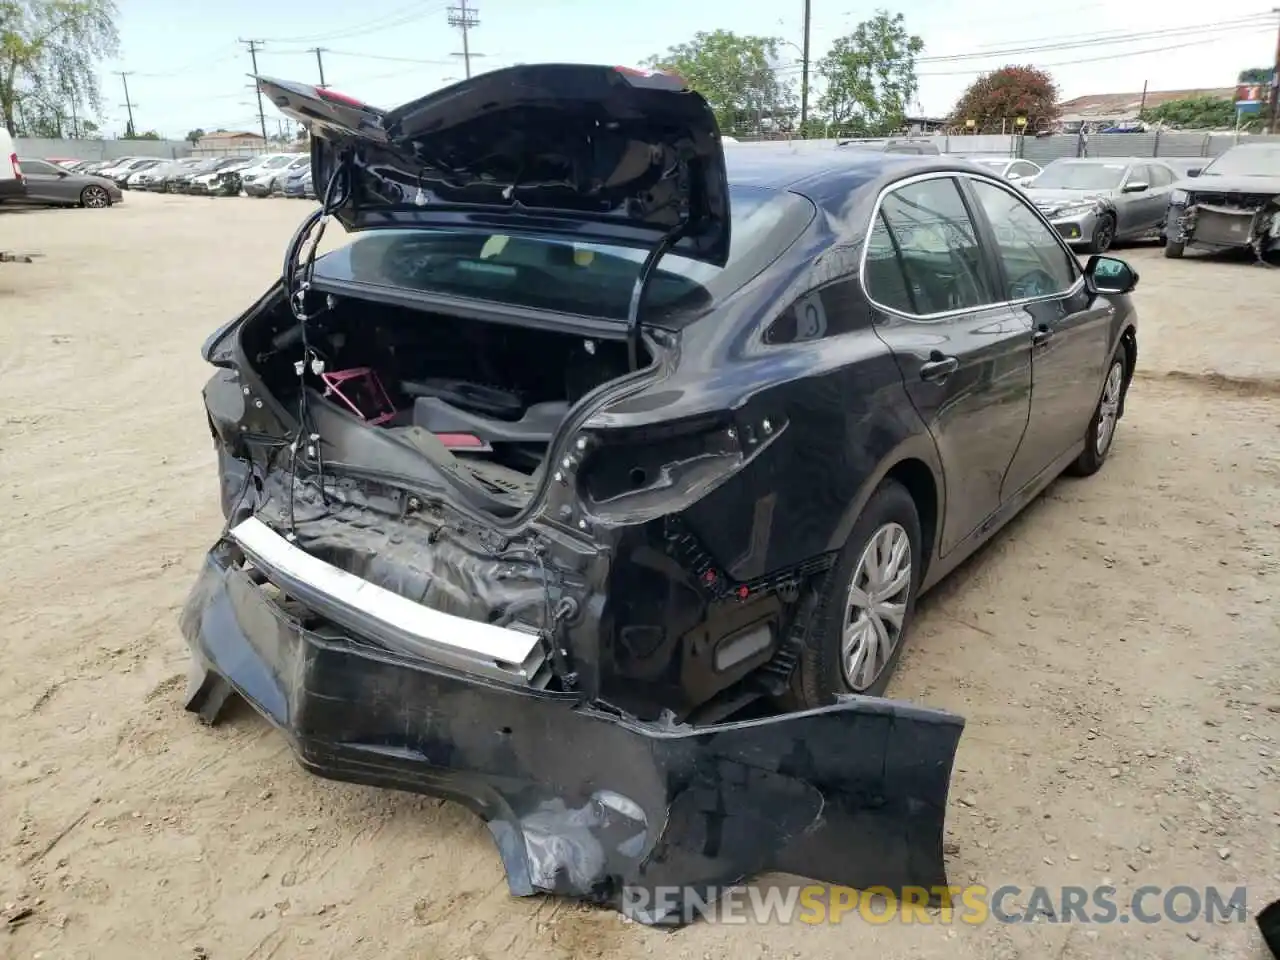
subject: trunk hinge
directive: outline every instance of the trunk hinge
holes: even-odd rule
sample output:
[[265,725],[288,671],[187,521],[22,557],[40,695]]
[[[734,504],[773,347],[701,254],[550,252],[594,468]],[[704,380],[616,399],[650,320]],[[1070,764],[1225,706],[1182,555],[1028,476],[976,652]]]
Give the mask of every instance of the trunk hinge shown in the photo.
[[627,319],[627,331],[629,368],[633,372],[639,368],[640,318],[644,295],[661,259],[681,239],[688,228],[688,221],[685,220],[663,236],[648,254],[642,264],[634,285],[629,305]]

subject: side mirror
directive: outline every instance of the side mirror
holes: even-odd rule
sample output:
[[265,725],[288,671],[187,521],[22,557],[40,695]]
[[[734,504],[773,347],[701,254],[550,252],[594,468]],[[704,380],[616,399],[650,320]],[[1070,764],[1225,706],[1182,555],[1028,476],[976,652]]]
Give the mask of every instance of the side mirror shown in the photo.
[[1107,256],[1095,255],[1090,257],[1085,268],[1086,278],[1093,292],[1107,294],[1127,294],[1135,288],[1140,276],[1123,260]]
[[1131,193],[1144,192],[1149,189],[1150,185],[1144,181],[1131,181],[1124,186],[1122,192],[1127,193]]
[[1198,177],[1202,173],[1202,168],[1193,168],[1186,171],[1186,176],[1190,178]]

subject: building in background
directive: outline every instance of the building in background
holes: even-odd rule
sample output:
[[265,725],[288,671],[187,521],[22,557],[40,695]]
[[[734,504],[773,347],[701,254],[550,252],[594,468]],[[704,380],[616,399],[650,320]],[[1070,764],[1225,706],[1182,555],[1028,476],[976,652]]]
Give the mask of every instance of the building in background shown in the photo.
[[192,156],[206,157],[229,156],[248,156],[266,152],[267,144],[261,134],[242,131],[216,131],[203,135],[192,150]]
[[1143,92],[1094,94],[1074,98],[1060,103],[1059,123],[1063,132],[1076,133],[1085,125],[1092,131],[1134,123],[1143,109],[1150,109],[1171,101],[1202,97],[1229,100],[1235,95],[1235,88],[1211,88],[1162,91],[1147,91],[1144,98]]

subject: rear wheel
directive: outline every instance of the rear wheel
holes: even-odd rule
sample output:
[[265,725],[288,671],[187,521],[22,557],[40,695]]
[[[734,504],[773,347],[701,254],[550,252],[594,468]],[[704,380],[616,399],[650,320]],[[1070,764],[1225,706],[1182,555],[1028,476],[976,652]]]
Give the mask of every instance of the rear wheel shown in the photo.
[[900,658],[913,617],[923,559],[919,516],[910,494],[901,484],[888,479],[876,490],[859,517],[836,564],[823,583],[805,647],[793,679],[788,706],[804,709],[829,704],[840,694],[882,695]]
[[81,205],[86,208],[104,208],[110,205],[110,199],[105,188],[92,184],[81,190],[80,199]]

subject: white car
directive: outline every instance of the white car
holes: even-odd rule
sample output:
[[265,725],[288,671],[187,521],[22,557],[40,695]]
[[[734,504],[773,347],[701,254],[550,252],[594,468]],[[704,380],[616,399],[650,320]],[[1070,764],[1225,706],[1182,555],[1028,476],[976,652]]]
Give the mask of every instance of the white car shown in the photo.
[[260,158],[260,162],[243,172],[242,177],[243,189],[247,196],[264,197],[271,195],[276,180],[307,155],[295,154],[276,154]]
[[25,180],[18,161],[15,144],[4,124],[0,122],[0,201],[26,196]]
[[1026,186],[1033,179],[1041,173],[1042,168],[1031,161],[1004,156],[980,155],[970,155],[963,158],[993,170],[1006,179],[1018,186]]

